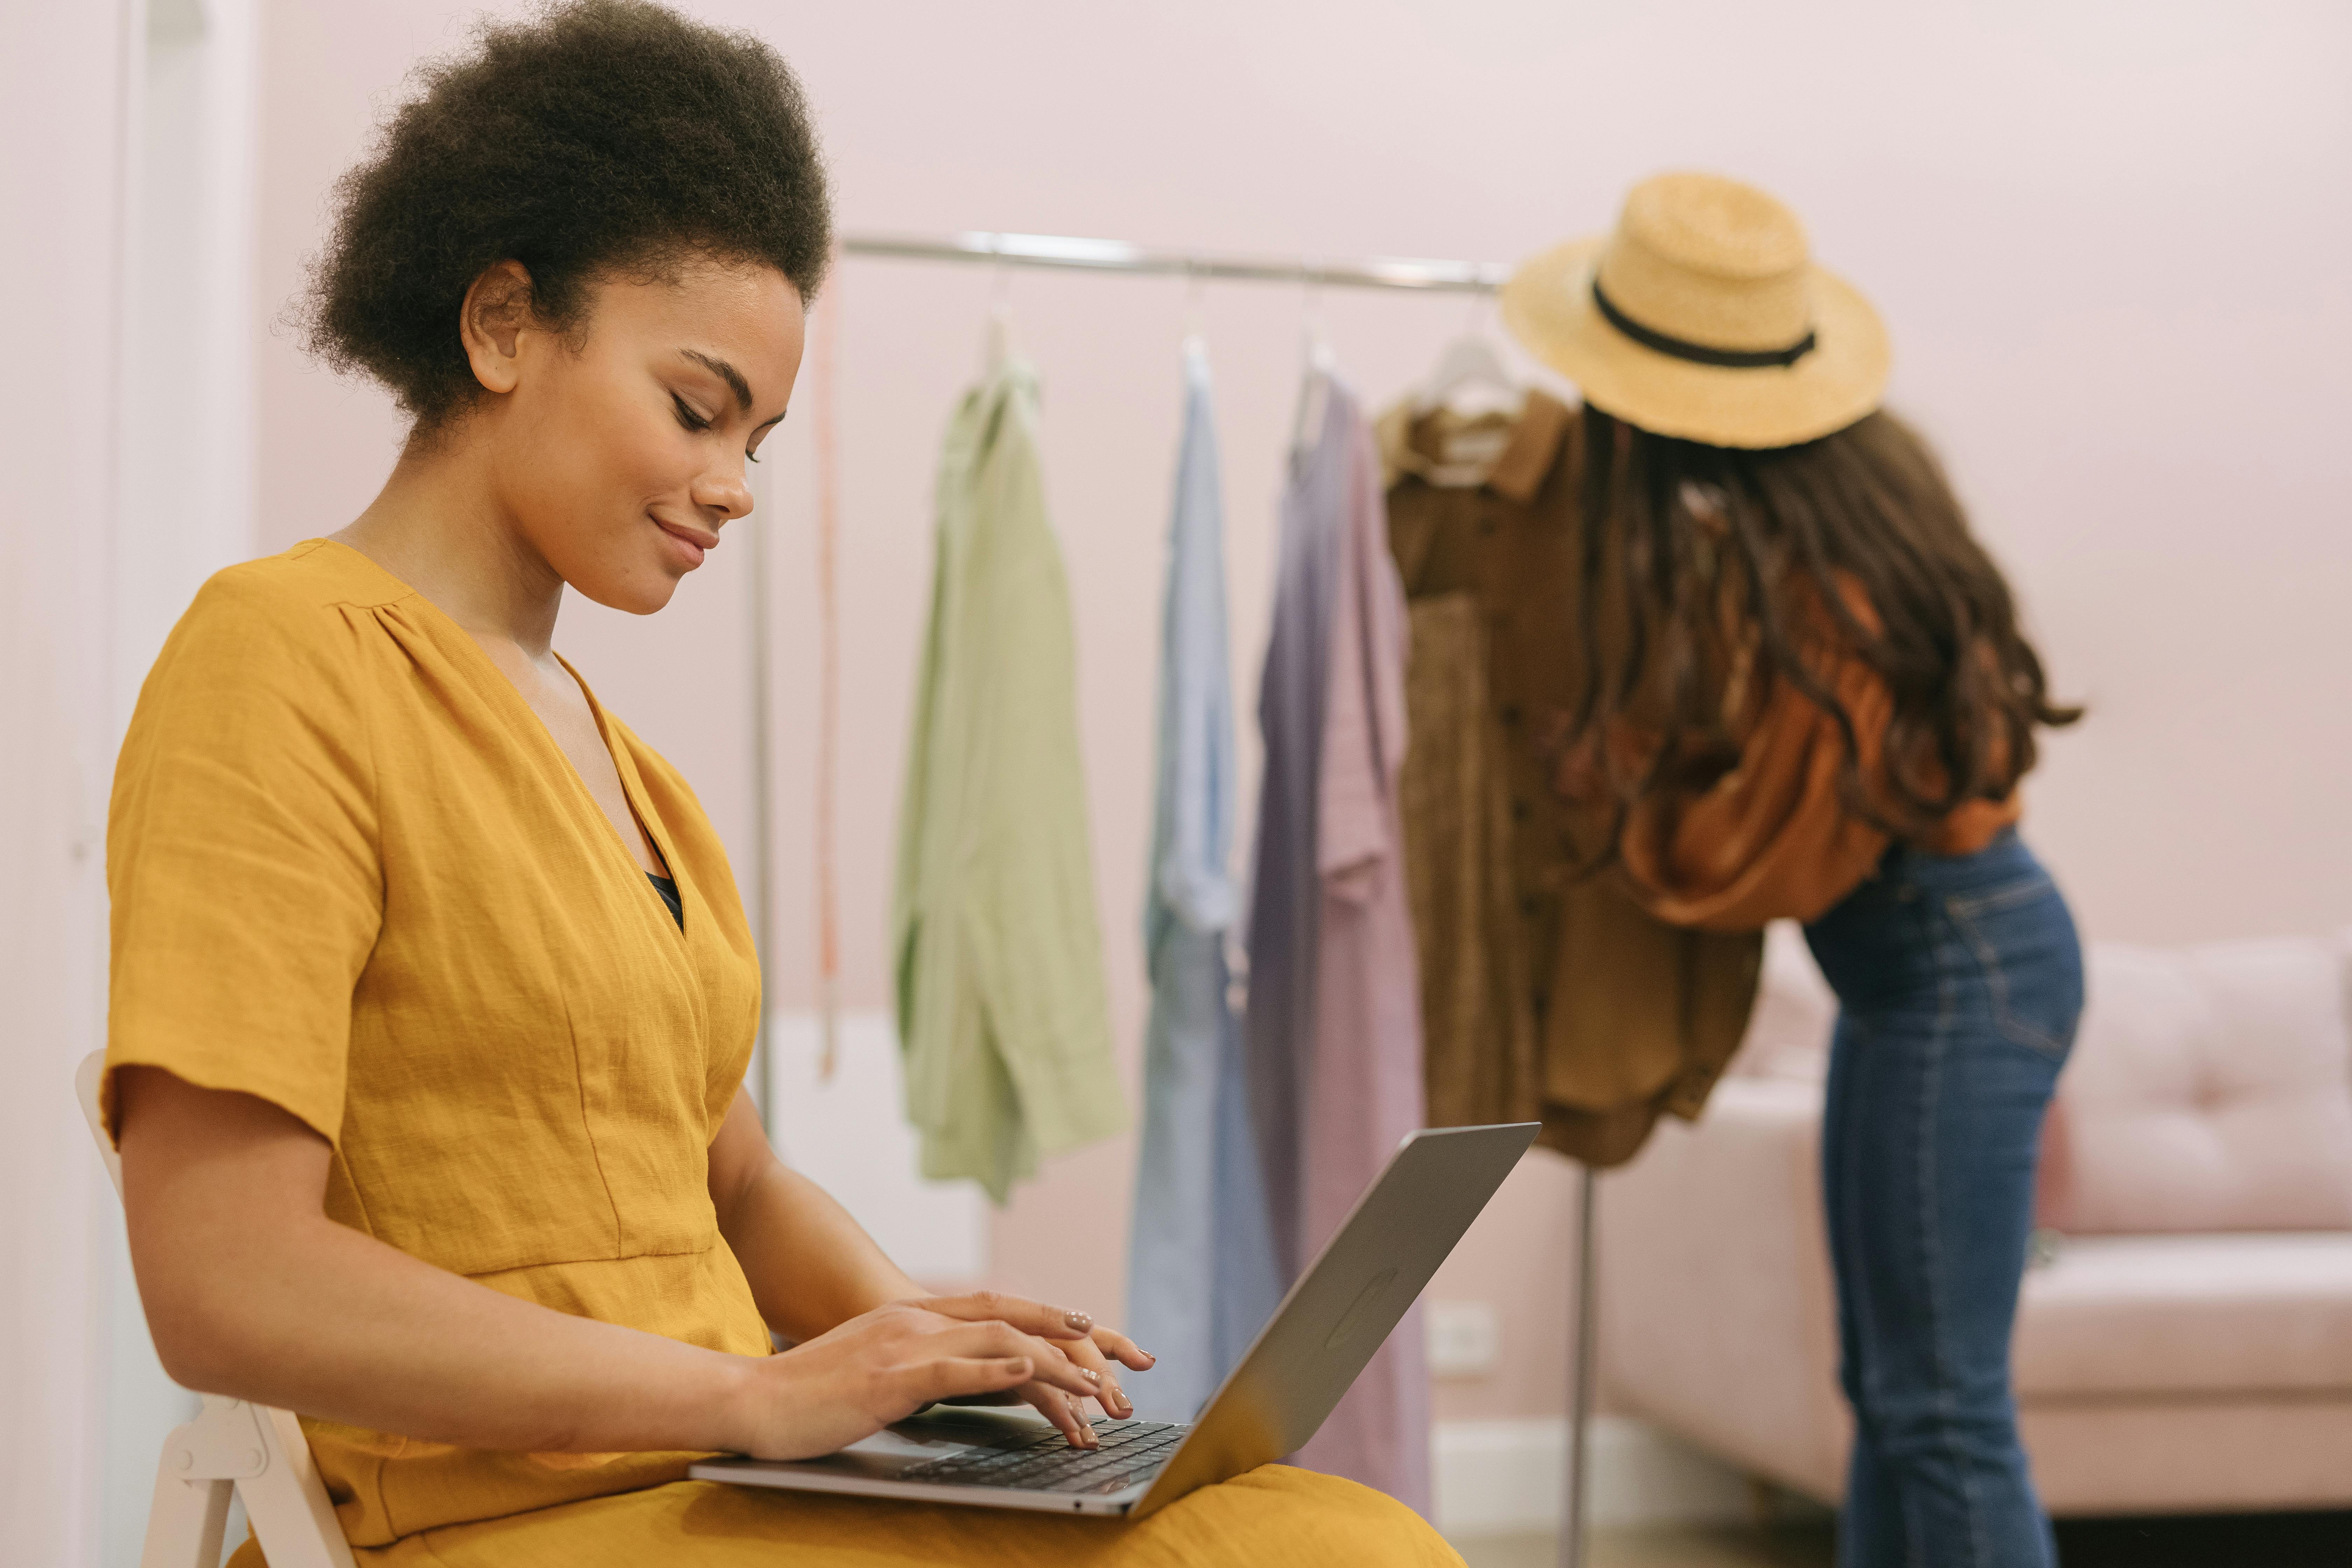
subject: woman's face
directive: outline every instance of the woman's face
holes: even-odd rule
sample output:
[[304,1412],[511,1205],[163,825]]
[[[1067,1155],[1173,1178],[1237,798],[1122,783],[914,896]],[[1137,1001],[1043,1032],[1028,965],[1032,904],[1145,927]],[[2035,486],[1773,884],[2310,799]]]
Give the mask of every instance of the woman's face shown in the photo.
[[[498,502],[525,543],[572,588],[599,604],[643,615],[666,606],[680,580],[719,545],[723,526],[752,510],[745,467],[785,413],[803,350],[803,302],[795,286],[772,267],[698,261],[667,280],[604,279],[590,295],[584,330],[568,338],[525,327],[499,346],[512,384],[493,399],[488,461]],[[478,372],[491,342],[473,342]]]

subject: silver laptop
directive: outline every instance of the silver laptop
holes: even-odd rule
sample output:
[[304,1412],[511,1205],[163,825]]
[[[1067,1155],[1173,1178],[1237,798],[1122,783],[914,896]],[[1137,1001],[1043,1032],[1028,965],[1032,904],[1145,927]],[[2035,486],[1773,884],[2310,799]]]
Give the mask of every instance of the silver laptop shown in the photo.
[[1073,1448],[1043,1417],[1026,1407],[934,1406],[831,1456],[809,1461],[711,1460],[690,1467],[693,1478],[747,1485],[1064,1512],[1140,1517],[1187,1494],[1294,1453],[1313,1436],[1532,1142],[1538,1123],[1425,1131],[1409,1136],[1192,1424],[1097,1420],[1100,1449]]

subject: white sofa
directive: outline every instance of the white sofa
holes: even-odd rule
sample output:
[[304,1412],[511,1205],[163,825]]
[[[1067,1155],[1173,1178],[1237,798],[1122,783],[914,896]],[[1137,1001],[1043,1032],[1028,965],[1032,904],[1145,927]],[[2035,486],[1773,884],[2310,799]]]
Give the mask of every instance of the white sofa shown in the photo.
[[[2352,1028],[2347,1028],[2347,941],[2264,940],[2168,951],[2100,945],[2088,955],[2088,1009],[2045,1135],[2041,1219],[2051,1243],[2023,1287],[2014,1362],[2022,1431],[2047,1507],[2061,1516],[2352,1507]],[[1601,1185],[1601,1347],[1605,1397],[1755,1475],[1832,1503],[1840,1495],[1851,1425],[1837,1388],[1834,1320],[1817,1173],[1825,1044],[1835,1005],[1792,931],[1774,932],[1758,1016],[1738,1060],[1697,1125],[1665,1124],[1638,1161]]]

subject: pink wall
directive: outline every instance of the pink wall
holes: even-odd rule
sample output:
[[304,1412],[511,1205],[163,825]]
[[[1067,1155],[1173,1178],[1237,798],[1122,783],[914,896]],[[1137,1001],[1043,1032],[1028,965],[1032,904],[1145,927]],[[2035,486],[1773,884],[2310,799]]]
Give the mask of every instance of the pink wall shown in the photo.
[[85,1562],[100,1543],[107,1310],[106,1181],[73,1106],[72,1073],[81,1056],[103,1044],[103,786],[113,738],[108,706],[108,556],[114,533],[116,402],[126,54],[118,8],[98,5],[42,7],[10,16],[0,64],[0,197],[8,236],[0,246],[0,297],[9,301],[8,372],[0,385],[0,819],[7,823],[0,864],[0,1183],[10,1195],[0,1206],[0,1506],[10,1562]]
[[[2052,745],[2029,825],[2095,936],[2163,941],[2352,921],[2352,831],[2340,797],[2352,742],[2340,426],[2352,410],[2350,16],[2321,4],[1937,7],[1696,3],[1640,6],[1358,3],[826,6],[709,0],[703,14],[758,28],[799,65],[824,118],[846,229],[1013,228],[1258,252],[1510,258],[1607,222],[1625,184],[1663,166],[1714,166],[1760,181],[1800,206],[1825,258],[1864,283],[1891,318],[1899,353],[1894,398],[1937,439],[2026,603],[2062,689],[2094,703],[2092,722]],[[1023,274],[1009,285],[1022,336],[1045,373],[1052,498],[1074,582],[1097,873],[1122,1048],[1132,1064],[1144,994],[1135,931],[1148,815],[1152,647],[1183,307],[1177,283]],[[861,260],[844,270],[845,727],[844,855],[849,1001],[880,1005],[891,820],[929,553],[927,497],[935,438],[978,350],[988,275]],[[325,192],[414,58],[462,37],[462,15],[441,0],[334,7],[278,0],[267,11],[261,248],[265,317],[283,304],[318,234]],[[730,550],[657,622],[573,612],[564,639],[610,700],[688,768],[733,844],[748,842],[742,554]],[[1272,499],[1298,358],[1299,300],[1286,289],[1219,286],[1205,306],[1226,447],[1236,664],[1254,681],[1272,561]],[[1434,1289],[1502,1309],[1506,1373],[1443,1392],[1454,1415],[1558,1410],[1570,1183],[1549,1162],[1523,1169]],[[381,398],[305,366],[282,334],[263,346],[260,541],[267,548],[341,525],[387,468],[397,429]],[[777,976],[787,1005],[810,996],[807,861],[807,428],[800,414],[776,450],[781,843]],[[1115,1310],[1131,1145],[1120,1140],[1059,1162],[995,1223],[995,1271],[1008,1286]],[[1326,310],[1344,364],[1381,400],[1415,377],[1467,316],[1460,301],[1333,295]]]

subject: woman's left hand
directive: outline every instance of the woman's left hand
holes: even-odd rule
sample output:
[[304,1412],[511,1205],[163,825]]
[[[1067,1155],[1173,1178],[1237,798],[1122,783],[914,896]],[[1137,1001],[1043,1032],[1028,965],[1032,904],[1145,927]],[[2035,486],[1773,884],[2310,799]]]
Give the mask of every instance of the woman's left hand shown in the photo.
[[[935,1313],[974,1321],[1004,1320],[1051,1342],[1098,1387],[1093,1399],[1108,1417],[1125,1419],[1133,1415],[1133,1407],[1121,1386],[1114,1363],[1136,1371],[1149,1370],[1156,1360],[1118,1331],[1096,1324],[1087,1312],[1055,1308],[988,1290],[961,1296],[919,1298],[919,1304]],[[990,1403],[1010,1403],[1014,1397],[1037,1408],[1076,1447],[1098,1447],[1098,1441],[1080,1399],[1040,1380],[988,1399]]]

